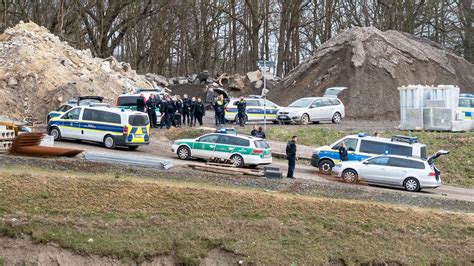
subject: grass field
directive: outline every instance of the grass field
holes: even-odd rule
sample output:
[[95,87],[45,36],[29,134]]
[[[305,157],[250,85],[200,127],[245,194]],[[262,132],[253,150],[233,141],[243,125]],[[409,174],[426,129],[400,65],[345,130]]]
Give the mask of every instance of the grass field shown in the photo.
[[138,179],[110,174],[82,174],[78,172],[21,168],[0,169],[0,235],[13,237],[21,233],[29,234],[37,243],[55,242],[64,247],[87,253],[130,258],[140,261],[157,255],[170,254],[180,263],[197,263],[210,249],[219,248],[239,255],[247,262],[270,265],[281,264],[313,265],[335,260],[342,260],[347,263],[382,262],[393,261],[412,264],[444,263],[451,264],[470,264],[474,259],[472,249],[474,242],[474,219],[472,215],[439,211],[428,209],[399,207],[391,205],[345,200],[335,200],[282,193],[273,193],[233,187],[218,187],[200,183],[169,181],[150,179]]
[[[427,145],[427,153],[430,155],[441,149],[450,151],[449,155],[441,158],[435,162],[442,172],[442,178],[445,183],[458,185],[466,187],[474,187],[474,132],[460,133],[436,132],[415,132],[411,133],[404,131],[386,131],[380,133],[382,137],[390,137],[396,135],[409,135],[418,137],[419,142]],[[329,144],[350,133],[337,131],[332,129],[321,128],[313,126],[303,126],[290,130],[285,127],[269,127],[267,131],[267,136],[270,140],[281,141],[288,141],[292,135],[297,135],[300,144],[316,147]],[[351,132],[355,134],[358,132]]]

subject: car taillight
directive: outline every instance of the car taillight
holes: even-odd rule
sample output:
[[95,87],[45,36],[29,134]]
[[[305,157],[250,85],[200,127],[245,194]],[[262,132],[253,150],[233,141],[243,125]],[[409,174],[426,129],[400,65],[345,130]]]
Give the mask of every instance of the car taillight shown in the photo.
[[431,172],[427,175],[430,177],[435,177],[436,175],[436,173],[435,172]]
[[128,135],[128,128],[129,127],[125,126],[123,128],[123,135]]
[[263,152],[263,150],[255,149],[253,149],[252,152],[252,154],[262,154]]

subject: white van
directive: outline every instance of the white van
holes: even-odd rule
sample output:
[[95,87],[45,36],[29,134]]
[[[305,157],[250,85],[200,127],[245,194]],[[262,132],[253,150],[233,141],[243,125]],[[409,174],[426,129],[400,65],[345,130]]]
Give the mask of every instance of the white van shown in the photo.
[[61,138],[69,139],[90,141],[103,143],[106,148],[112,149],[118,146],[125,146],[132,150],[136,149],[141,145],[146,145],[149,143],[150,131],[150,126],[147,114],[140,112],[105,106],[94,106],[92,105],[88,107],[84,106],[78,106],[73,108],[60,116],[52,118],[48,123],[47,131],[49,135],[53,136],[56,141],[63,139]]
[[317,148],[313,153],[311,160],[311,165],[319,168],[320,173],[330,174],[333,166],[340,161],[340,157],[338,149],[344,143],[348,153],[348,161],[360,161],[379,155],[399,155],[424,159],[426,159],[426,145],[417,142],[417,137],[401,136],[394,136],[391,138],[386,138],[369,136],[365,133],[360,133],[357,135],[349,135],[329,145]]

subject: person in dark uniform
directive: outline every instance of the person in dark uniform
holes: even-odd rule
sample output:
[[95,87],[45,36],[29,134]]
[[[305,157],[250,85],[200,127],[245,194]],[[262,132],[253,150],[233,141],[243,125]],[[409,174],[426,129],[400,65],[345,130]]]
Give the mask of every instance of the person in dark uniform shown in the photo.
[[173,123],[174,115],[176,111],[174,103],[171,98],[172,97],[168,97],[167,100],[165,110],[166,116],[165,120],[167,130],[168,129],[169,129]]
[[225,117],[224,119],[225,113],[225,101],[223,95],[219,95],[219,96],[216,101],[215,106],[215,114],[218,119],[218,125],[216,126],[224,125],[225,123]]
[[137,111],[141,112],[145,112],[145,106],[146,106],[144,94],[143,93],[141,94],[140,95],[137,100]]
[[203,117],[205,114],[205,107],[200,97],[197,99],[197,101],[195,104],[194,114],[200,126],[204,125],[203,124]]
[[190,116],[191,100],[189,99],[187,94],[184,94],[183,97],[183,109],[182,116],[183,114],[182,123],[184,125],[186,125],[186,122],[189,126],[190,124]]
[[241,96],[239,100],[239,101],[236,102],[237,108],[238,113],[237,114],[240,126],[243,127],[245,126],[246,106],[246,102],[243,96]]
[[157,127],[156,123],[156,119],[155,102],[155,95],[153,94],[152,93],[146,102],[147,111],[149,118],[150,122],[150,126],[153,128]]
[[262,127],[259,127],[257,132],[256,133],[256,137],[264,139],[266,138],[266,136],[265,132],[264,132]]
[[255,126],[254,124],[253,129],[250,134],[252,135],[250,136],[256,137],[258,133],[258,129],[256,125]]
[[175,107],[176,109],[175,117],[175,121],[176,127],[181,127],[181,118],[183,111],[183,101],[182,101],[180,96],[178,94],[176,97]]
[[215,125],[218,126],[220,121],[220,120],[217,109],[217,104],[216,104],[218,97],[214,97],[212,104],[213,109],[214,111]]
[[293,136],[291,140],[288,143],[286,149],[286,153],[288,161],[288,169],[287,178],[295,179],[294,178],[294,172],[296,164],[296,153],[297,147],[296,149],[297,136]]
[[348,154],[346,146],[344,142],[342,142],[338,149],[341,162],[342,161],[348,161]]
[[162,99],[159,105],[160,112],[161,116],[160,127],[161,128],[166,125],[166,120],[167,118],[166,113],[167,97],[169,96],[167,96],[163,99]]
[[189,126],[192,127],[196,122],[195,112],[196,106],[196,98],[194,97],[192,97],[190,105],[190,115]]

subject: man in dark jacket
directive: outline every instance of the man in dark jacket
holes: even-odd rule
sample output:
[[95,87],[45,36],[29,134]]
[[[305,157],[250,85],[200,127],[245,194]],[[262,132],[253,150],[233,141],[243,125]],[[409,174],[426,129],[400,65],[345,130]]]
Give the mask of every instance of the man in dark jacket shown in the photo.
[[286,149],[286,153],[288,161],[288,169],[287,178],[295,179],[294,174],[294,173],[296,162],[296,148],[297,136],[293,136],[291,140],[288,143]]
[[196,98],[194,97],[192,97],[190,105],[190,113],[189,126],[192,127],[196,122],[195,112],[196,106]]
[[187,122],[187,124],[190,125],[190,114],[191,104],[191,100],[189,99],[187,94],[184,94],[183,97],[183,110],[182,114],[183,116],[182,121],[183,125],[186,125],[186,120]]
[[348,161],[348,154],[347,149],[344,142],[342,142],[338,149],[341,162],[342,161]]
[[245,126],[246,106],[246,102],[243,96],[241,96],[239,100],[239,101],[236,102],[237,108],[238,113],[237,114],[240,126],[243,127]]
[[256,137],[258,133],[258,129],[256,125],[254,125],[252,131],[251,132],[251,136]]
[[200,126],[204,125],[203,124],[203,119],[202,119],[205,114],[205,107],[203,103],[202,102],[201,98],[199,97],[196,102],[194,108],[194,114]]
[[154,128],[156,127],[156,117],[157,119],[155,108],[155,95],[153,94],[152,93],[146,102],[147,111],[149,118],[151,127]]
[[262,127],[259,127],[257,132],[256,133],[256,137],[264,139],[266,138],[266,136],[265,132],[264,132]]
[[180,96],[178,94],[176,97],[175,107],[176,109],[175,117],[175,121],[176,127],[181,127],[181,117],[183,113],[183,101],[182,101]]
[[144,112],[145,112],[145,104],[146,106],[145,99],[143,92],[142,95],[141,93],[137,100],[137,111]]
[[166,103],[165,111],[166,117],[166,122],[165,120],[166,126],[166,128],[169,129],[173,123],[174,115],[176,111],[174,103],[171,98],[172,97],[168,97]]
[[166,120],[167,118],[166,113],[167,97],[169,96],[166,96],[160,101],[159,108],[161,116],[160,127],[161,128],[163,128],[164,125],[166,125]]

